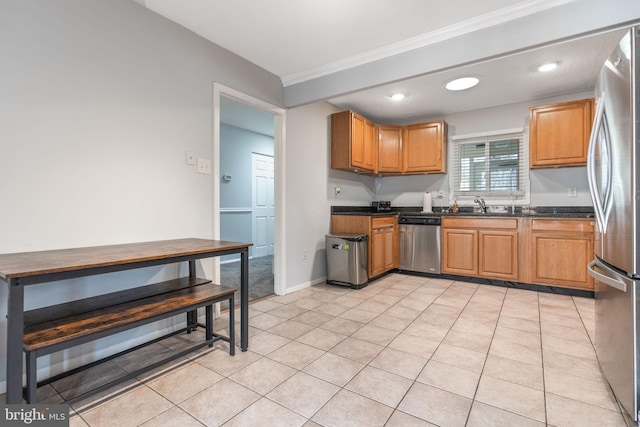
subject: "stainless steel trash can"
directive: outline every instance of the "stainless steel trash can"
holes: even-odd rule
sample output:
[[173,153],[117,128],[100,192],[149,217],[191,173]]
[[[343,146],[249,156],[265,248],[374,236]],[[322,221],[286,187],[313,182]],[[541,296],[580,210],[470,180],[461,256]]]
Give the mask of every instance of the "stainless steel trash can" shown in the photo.
[[367,267],[367,235],[359,234],[327,234],[325,239],[326,249],[327,278],[326,283],[331,284],[345,286],[355,289],[359,289],[364,287],[368,284]]

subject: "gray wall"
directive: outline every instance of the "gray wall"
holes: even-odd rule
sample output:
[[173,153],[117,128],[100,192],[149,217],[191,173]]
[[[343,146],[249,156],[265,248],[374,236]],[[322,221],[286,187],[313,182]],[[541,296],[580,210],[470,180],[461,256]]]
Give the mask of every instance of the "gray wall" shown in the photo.
[[[221,239],[225,240],[247,242],[252,242],[252,212],[225,212],[225,209],[237,209],[250,210],[252,206],[252,153],[274,156],[274,137],[263,135],[235,127],[223,124],[220,128],[220,139],[221,143],[220,152],[221,167],[220,175],[231,175],[233,179],[229,182],[225,182],[221,179],[220,185],[221,229]],[[235,259],[240,256],[223,257],[224,260]]]
[[[529,127],[529,107],[592,97],[594,93],[586,92],[548,98],[484,109],[451,114],[439,117],[425,118],[424,121],[444,119],[448,124],[448,132],[449,136],[522,127]],[[530,205],[535,206],[591,206],[587,180],[586,167],[561,167],[559,168],[530,170],[530,186],[531,190]],[[386,177],[376,178],[376,198],[383,200],[391,200],[395,206],[422,206],[422,192],[442,190],[444,198],[433,200],[434,206],[446,206],[450,205],[449,180],[448,174],[435,174],[400,177]],[[577,187],[577,197],[568,197],[568,187]]]
[[[213,83],[218,82],[276,105],[282,105],[283,89],[279,78],[129,0],[3,0],[0,4],[0,168],[0,237],[0,253],[4,253],[190,237],[212,238],[213,226],[213,175],[196,174],[195,167],[185,164],[185,150],[192,150],[197,157],[212,159]],[[182,267],[171,266],[28,287],[27,309],[176,277]],[[39,359],[40,379],[60,371],[63,365],[68,369],[156,336],[161,329],[175,327],[169,320],[86,345]],[[0,332],[5,328],[6,286],[0,286]],[[0,333],[0,391],[4,390],[4,335]],[[212,267],[205,262],[199,265],[200,274],[210,275]]]

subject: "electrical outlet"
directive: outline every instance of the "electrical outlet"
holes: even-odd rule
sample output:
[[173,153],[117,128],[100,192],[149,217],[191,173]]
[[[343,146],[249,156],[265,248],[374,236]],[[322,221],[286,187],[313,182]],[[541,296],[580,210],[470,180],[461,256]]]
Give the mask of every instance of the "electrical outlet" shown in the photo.
[[197,171],[198,173],[207,174],[211,174],[211,161],[207,159],[199,158],[198,157],[197,164]]
[[307,249],[303,249],[302,254],[302,258],[303,260],[307,260],[308,258],[308,253]]
[[577,191],[576,187],[569,187],[568,190],[568,197],[577,197]]

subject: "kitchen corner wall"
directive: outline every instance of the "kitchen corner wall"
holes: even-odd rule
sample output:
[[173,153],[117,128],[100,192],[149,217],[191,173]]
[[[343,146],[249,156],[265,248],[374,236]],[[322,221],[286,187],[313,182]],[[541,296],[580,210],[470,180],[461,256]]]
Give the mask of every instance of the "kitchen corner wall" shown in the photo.
[[[336,171],[330,169],[330,115],[341,110],[332,104],[325,102],[320,102],[287,110],[286,124],[286,187],[285,191],[286,203],[285,207],[286,217],[286,273],[287,293],[324,280],[326,275],[325,236],[330,230],[330,207],[335,204],[350,205],[368,205],[375,195],[374,178]],[[336,198],[334,190],[338,187],[340,191]],[[307,259],[302,258],[306,251]]]
[[[593,97],[593,91],[567,95],[547,98],[531,101],[435,117],[430,117],[419,121],[444,120],[448,123],[448,135],[451,136],[529,126],[529,111],[530,107]],[[536,169],[530,171],[530,185],[531,189],[530,206],[591,206],[587,178],[586,167],[566,167],[562,168]],[[390,200],[394,206],[422,206],[422,193],[426,192],[443,191],[443,198],[435,198],[433,202],[434,206],[450,206],[449,177],[443,173],[434,175],[423,175],[376,178],[374,199]],[[568,197],[568,187],[576,187],[578,197]],[[405,125],[411,123],[399,123]]]

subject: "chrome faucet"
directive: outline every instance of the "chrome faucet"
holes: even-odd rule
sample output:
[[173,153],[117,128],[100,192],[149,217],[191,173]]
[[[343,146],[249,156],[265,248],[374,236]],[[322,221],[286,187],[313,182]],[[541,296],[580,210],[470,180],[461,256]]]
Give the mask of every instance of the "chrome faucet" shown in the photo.
[[478,203],[480,205],[480,209],[482,213],[487,213],[487,208],[484,200],[480,197],[474,199],[474,203]]

